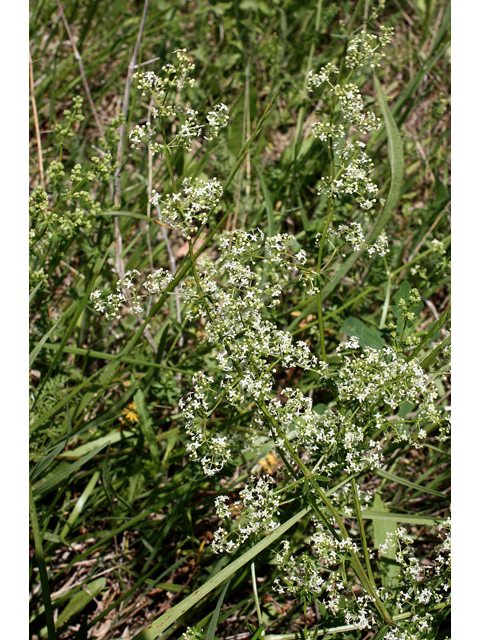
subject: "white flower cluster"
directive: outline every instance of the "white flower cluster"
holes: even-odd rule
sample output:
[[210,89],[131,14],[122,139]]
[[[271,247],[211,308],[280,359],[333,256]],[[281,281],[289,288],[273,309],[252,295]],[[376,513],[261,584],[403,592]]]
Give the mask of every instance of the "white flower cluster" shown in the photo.
[[162,67],[163,77],[157,76],[154,72],[150,71],[143,73],[136,73],[133,77],[138,79],[138,87],[142,92],[142,96],[153,95],[161,116],[168,117],[178,114],[179,109],[178,105],[173,106],[165,104],[168,94],[171,89],[181,90],[186,86],[193,86],[195,81],[188,75],[193,71],[195,67],[189,60],[185,49],[180,49],[174,52],[176,56],[177,65],[171,64],[167,64]]
[[95,290],[90,295],[90,299],[93,303],[95,311],[104,314],[108,320],[113,320],[115,319],[120,320],[123,316],[119,313],[119,309],[123,306],[126,301],[126,299],[123,293],[113,294],[108,294],[106,298],[103,297],[103,293],[99,290]]
[[[342,236],[344,237],[346,242],[351,245],[354,251],[359,251],[365,248],[371,257],[375,252],[382,256],[389,252],[388,244],[388,240],[385,235],[381,235],[373,245],[366,245],[364,234],[361,225],[356,222],[352,222],[347,225],[339,225],[337,231],[329,228],[329,235],[331,239]],[[316,243],[319,244],[321,235],[317,234],[316,239]]]
[[260,477],[257,481],[255,477],[250,477],[240,495],[241,499],[227,506],[228,496],[218,496],[215,501],[217,516],[223,520],[235,519],[235,526],[229,534],[223,527],[218,528],[214,535],[212,543],[212,549],[216,554],[225,551],[231,553],[247,540],[261,532],[274,530],[280,525],[276,518],[279,513],[280,495],[274,491],[273,481],[269,478]]
[[391,27],[380,26],[382,35],[378,37],[372,34],[367,34],[365,30],[352,39],[347,49],[347,54],[345,60],[346,66],[351,69],[363,66],[367,64],[372,68],[379,67],[386,55],[381,49],[385,48],[391,41],[395,30]]
[[[212,377],[208,377],[202,372],[197,372],[193,377],[194,391],[187,394],[186,398],[179,401],[179,407],[183,412],[186,422],[185,429],[191,441],[185,447],[192,460],[200,460],[205,475],[210,476],[216,475],[224,466],[231,456],[231,450],[227,445],[227,440],[225,436],[211,435],[207,430],[207,422],[211,413],[211,404],[214,404],[212,396],[211,387],[214,381]],[[207,452],[202,457],[198,454],[202,450]]]
[[[198,231],[199,227],[207,222],[209,213],[213,210],[220,200],[223,194],[223,189],[216,177],[206,182],[197,178],[192,182],[192,178],[185,178],[182,183],[183,193],[167,194],[161,210],[160,221],[169,227],[180,229],[183,236],[189,239]],[[154,205],[161,203],[160,194],[154,191],[150,201]]]
[[155,294],[163,292],[171,281],[173,280],[172,274],[164,269],[160,269],[151,274],[148,275],[146,280],[143,285],[147,291],[151,294]]
[[222,103],[217,104],[219,105],[215,105],[214,109],[209,112],[206,117],[209,127],[209,136],[206,138],[209,140],[215,139],[218,135],[220,130],[226,127],[228,123],[229,119],[229,110],[227,106]]
[[348,83],[344,86],[336,85],[334,89],[334,93],[339,101],[339,108],[346,121],[356,129],[361,134],[365,135],[370,132],[378,129],[381,125],[381,120],[372,111],[364,112],[363,107],[363,100],[361,96],[359,88],[354,83]]
[[[186,50],[182,49],[175,52],[177,59],[177,66],[169,64],[162,67],[163,77],[159,77],[152,71],[134,75],[138,80],[138,87],[142,92],[143,97],[147,95],[153,97],[156,106],[152,111],[153,120],[160,117],[164,120],[173,120],[179,117],[183,118],[183,122],[179,127],[178,132],[168,144],[168,148],[180,146],[187,150],[191,148],[193,140],[199,137],[204,127],[198,123],[198,112],[191,108],[185,107],[182,101],[177,101],[175,94],[194,85],[194,79],[188,76],[195,67],[189,61]],[[147,142],[154,154],[163,150],[167,144],[166,140],[159,142],[155,141],[156,133],[150,121],[141,126],[136,125],[129,135],[132,148],[137,148],[143,142]],[[227,126],[229,118],[229,110],[225,104],[219,103],[206,116],[209,129],[208,141],[218,136],[220,130]],[[173,89],[174,93],[169,102],[169,95]]]
[[345,134],[345,129],[342,124],[336,125],[332,123],[328,122],[324,123],[318,122],[311,125],[313,135],[318,139],[324,142],[329,138],[333,140],[339,138],[343,138]]
[[431,242],[431,247],[434,252],[439,254],[441,256],[445,254],[446,250],[443,242],[438,240],[439,239],[433,239]]
[[281,551],[277,553],[275,562],[282,572],[282,578],[275,578],[273,587],[276,592],[282,594],[287,591],[292,594],[307,599],[322,597],[321,601],[326,610],[336,616],[339,612],[342,600],[345,623],[353,626],[360,630],[371,628],[376,621],[372,604],[372,600],[365,592],[353,600],[349,597],[350,589],[340,568],[351,551],[358,552],[358,546],[350,539],[336,538],[320,524],[316,521],[316,530],[311,539],[311,546],[310,553],[303,553],[298,556],[290,555],[290,542],[283,540]]
[[328,63],[328,64],[321,68],[320,72],[316,74],[311,71],[307,74],[307,80],[306,87],[309,92],[312,92],[326,82],[330,84],[330,77],[334,74],[340,73],[338,67],[332,63]]
[[402,316],[403,320],[406,322],[414,322],[416,315],[412,310],[413,308],[421,303],[421,298],[419,293],[417,289],[413,288],[410,292],[407,300],[401,297],[398,303],[398,307]]
[[[339,369],[337,387],[339,400],[359,404],[356,416],[357,423],[364,427],[369,425],[373,427],[372,414],[376,429],[385,428],[387,423],[383,423],[381,410],[390,413],[398,408],[403,402],[408,401],[418,408],[411,421],[399,419],[388,422],[388,427],[393,433],[395,441],[409,441],[416,447],[421,446],[420,441],[427,436],[422,424],[426,422],[440,426],[444,418],[442,411],[435,406],[438,395],[437,390],[416,359],[404,360],[390,347],[384,347],[381,351],[366,346],[360,355],[347,355],[341,351],[358,348],[358,340],[354,336],[348,342],[339,344],[337,350],[344,362]],[[379,454],[373,448],[371,454],[374,460]]]
[[[130,313],[138,314],[143,311],[139,301],[139,296],[134,285],[134,281],[141,275],[138,270],[134,269],[125,273],[123,277],[118,280],[116,285],[117,293],[105,295],[102,291],[98,290],[93,291],[90,295],[90,299],[93,303],[95,311],[104,314],[108,320],[119,320],[123,317],[119,311],[121,307],[126,306],[127,300],[123,292],[124,289],[128,290],[132,297],[129,300],[132,304],[127,308]],[[159,293],[165,290],[169,283],[173,280],[173,276],[164,269],[160,269],[149,275],[143,285],[149,294]]]
[[[312,125],[313,135],[324,142],[331,142],[335,157],[335,171],[329,176],[322,176],[318,193],[333,199],[341,194],[354,194],[359,205],[366,211],[373,207],[379,189],[368,177],[373,170],[373,163],[363,150],[365,143],[358,141],[341,143],[347,136],[347,128],[341,123],[336,125],[330,121],[323,123],[319,122]],[[360,135],[366,135],[381,126],[381,120],[373,112],[364,110],[363,100],[358,87],[354,83],[333,84],[329,78],[339,70],[333,65],[327,64],[317,75],[310,71],[307,76],[307,89],[311,92],[326,83],[332,95],[332,109],[337,105],[345,123]],[[382,29],[382,35],[379,40],[376,36],[368,36],[364,33],[354,38],[350,46],[347,61],[352,68],[361,66],[367,61],[375,65],[385,55],[378,52],[379,48],[387,45],[392,35],[392,29]]]
[[[203,127],[197,123],[198,112],[190,108],[186,108],[184,114],[184,122],[180,127],[177,137],[179,145],[186,150],[190,149],[193,140],[200,136]],[[175,147],[175,144],[171,145]]]
[[388,244],[388,239],[386,235],[382,233],[378,238],[373,245],[367,246],[367,252],[371,255],[375,253],[382,257],[386,255],[389,251]]
[[340,163],[339,170],[335,178],[322,176],[318,189],[318,193],[327,195],[330,197],[337,197],[341,194],[350,194],[354,195],[361,208],[367,211],[372,208],[376,200],[376,196],[378,192],[378,188],[368,176],[373,172],[374,168],[373,162],[363,150],[365,145],[360,141],[346,144],[344,148],[339,150],[336,142],[333,146]]
[[[282,417],[282,424],[301,418],[309,421],[313,415],[310,400],[295,392],[287,403],[285,411],[270,395],[273,388],[275,368],[278,364],[286,368],[295,367],[314,370],[321,375],[325,374],[328,365],[319,362],[304,341],[294,342],[291,333],[279,329],[263,316],[265,309],[276,304],[282,291],[281,280],[285,282],[297,268],[297,259],[301,263],[307,259],[302,249],[294,257],[289,248],[294,238],[283,233],[267,239],[259,229],[249,232],[237,231],[222,234],[219,243],[221,257],[216,265],[207,259],[202,262],[197,274],[201,292],[194,277],[182,282],[180,290],[185,300],[195,306],[189,317],[200,317],[206,320],[204,331],[206,339],[217,347],[216,361],[223,377],[215,383],[201,374],[194,377],[194,389],[182,402],[186,423],[186,430],[192,440],[187,449],[195,459],[201,459],[204,471],[212,474],[221,469],[228,456],[222,453],[218,443],[205,435],[204,420],[210,417],[214,406],[218,406],[218,387],[226,404],[239,410],[253,402],[256,406],[251,422],[265,432],[271,432],[278,446],[285,447],[281,436],[272,432],[272,426],[259,407],[265,404],[272,415]],[[284,391],[286,398],[291,390]]]
[[415,611],[414,615],[396,623],[398,628],[390,630],[388,637],[392,640],[415,639],[419,636],[414,634],[419,631],[423,634],[429,634],[432,630],[433,616],[428,612],[432,607],[441,603],[448,604],[450,597],[451,548],[450,530],[451,522],[449,517],[439,528],[442,532],[441,543],[436,546],[433,553],[433,564],[420,563],[415,554],[412,537],[408,535],[405,527],[399,527],[395,533],[388,534],[384,545],[380,545],[378,551],[380,556],[385,555],[389,549],[395,549],[395,561],[400,567],[399,571],[398,586],[395,590],[379,588],[379,594],[387,606],[394,607],[401,613],[405,611]]
[[204,640],[205,636],[205,632],[201,628],[193,627],[187,627],[186,631],[182,634],[181,639],[186,640]]
[[[416,359],[408,361],[400,359],[392,348],[386,346],[381,350],[365,347],[359,357],[342,354],[344,362],[338,373],[339,380],[338,389],[340,399],[361,402],[362,406],[369,405],[379,406],[386,404],[393,410],[406,400],[415,403],[419,395],[427,393],[429,389],[429,378],[423,371]],[[337,352],[341,352],[342,348],[337,348]]]
[[363,231],[360,224],[352,221],[349,225],[340,225],[338,228],[338,233],[344,236],[346,241],[351,245],[354,251],[358,251],[362,249],[365,245],[365,240],[364,236]]
[[[297,556],[291,555],[289,541],[283,540],[280,550],[276,555],[275,563],[281,569],[282,577],[275,579],[273,587],[276,592],[282,594],[287,592],[305,599],[319,599],[327,611],[334,615],[340,613],[340,602],[345,623],[361,630],[370,628],[378,622],[372,598],[365,593],[351,597],[351,591],[344,572],[340,568],[351,551],[359,552],[358,546],[349,538],[339,538],[314,519],[315,529],[310,541],[310,550]],[[423,638],[432,631],[433,617],[429,610],[434,606],[449,603],[451,561],[450,518],[439,527],[442,532],[442,541],[434,550],[434,563],[429,565],[421,564],[415,554],[412,538],[402,526],[394,533],[388,534],[386,543],[379,546],[379,556],[385,555],[389,549],[396,548],[395,561],[400,567],[398,589],[377,587],[378,595],[390,611],[412,613],[394,624],[386,636],[393,640],[417,640],[419,632]]]
[[135,268],[125,273],[124,277],[119,279],[116,284],[117,294],[108,294],[105,298],[103,293],[99,290],[93,291],[90,295],[90,299],[93,303],[96,312],[103,313],[108,320],[121,319],[121,315],[118,310],[128,301],[121,289],[128,289],[132,294],[132,306],[128,309],[132,313],[139,313],[143,310],[138,303],[138,298],[133,282],[140,274]]

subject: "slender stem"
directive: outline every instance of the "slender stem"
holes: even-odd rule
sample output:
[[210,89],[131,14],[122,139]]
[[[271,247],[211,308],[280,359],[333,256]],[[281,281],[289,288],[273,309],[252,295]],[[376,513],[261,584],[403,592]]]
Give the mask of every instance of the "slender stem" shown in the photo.
[[324,334],[324,326],[323,319],[322,306],[321,289],[317,293],[317,313],[318,321],[320,336],[321,356],[323,361],[326,362],[327,357],[326,352]]
[[326,362],[326,354],[324,334],[322,303],[321,291],[322,285],[322,262],[324,245],[329,226],[333,215],[332,198],[329,198],[328,202],[327,217],[321,238],[320,243],[317,261],[317,285],[319,290],[317,293],[317,309],[319,330],[320,334],[321,356],[322,360]]
[[162,129],[164,144],[163,148],[164,152],[165,160],[170,178],[174,192],[179,193],[177,188],[176,183],[174,176],[170,158],[170,152],[166,143],[166,134],[165,127],[163,124]]
[[392,275],[389,268],[384,256],[385,267],[386,265],[387,279],[387,283],[385,300],[384,305],[382,310],[382,314],[379,326],[379,329],[383,329],[386,323],[386,319],[390,302],[391,293]]
[[270,108],[277,97],[282,85],[279,84],[272,97],[268,103],[263,114],[249,139],[246,142],[241,149],[240,154],[236,162],[224,184],[224,191],[226,191],[241,165],[251,145],[262,127],[263,123],[270,113]]
[[418,255],[414,258],[408,262],[402,265],[396,269],[392,272],[391,273],[392,276],[396,276],[399,273],[405,269],[409,268],[411,265],[419,262],[425,257],[434,251],[430,248]]
[[[350,551],[352,563],[352,567],[369,595],[374,601],[376,607],[386,624],[392,624],[392,619],[390,614],[376,592],[375,586],[368,577],[363,568],[356,552],[352,548]],[[340,516],[314,478],[313,477],[309,479],[316,492],[330,511],[338,525],[344,539],[348,539],[349,535]]]
[[309,53],[307,65],[307,69],[309,72],[312,68],[312,64],[315,48],[315,39],[320,27],[322,11],[323,0],[318,0],[317,5],[316,11],[315,26],[314,37],[312,40]]
[[258,620],[259,625],[263,625],[263,621],[258,594],[256,581],[255,566],[254,560],[251,564],[251,574],[253,591]]
[[365,562],[367,569],[368,576],[372,584],[375,585],[375,582],[370,562],[368,547],[367,542],[363,520],[361,510],[357,487],[355,478],[352,478],[351,482],[355,509],[359,526]]
[[[351,539],[340,515],[319,485],[311,471],[305,465],[276,421],[271,415],[263,402],[258,405],[274,427],[276,432],[282,439],[286,448],[290,455],[300,468],[304,476],[309,482],[316,493],[332,515],[336,522],[340,530],[343,540]],[[365,589],[374,602],[376,607],[386,624],[390,625],[393,622],[391,616],[380,599],[376,591],[374,582],[372,583],[365,571],[356,552],[353,547],[349,549],[352,567]]]

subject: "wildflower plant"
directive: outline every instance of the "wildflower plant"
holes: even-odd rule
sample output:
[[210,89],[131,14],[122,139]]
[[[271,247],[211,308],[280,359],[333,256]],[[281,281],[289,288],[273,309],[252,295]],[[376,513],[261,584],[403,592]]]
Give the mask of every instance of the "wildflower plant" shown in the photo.
[[[200,323],[217,365],[211,373],[200,371],[193,376],[191,390],[179,402],[188,439],[186,450],[193,462],[200,463],[206,478],[226,474],[233,458],[247,451],[259,459],[266,444],[283,463],[284,480],[277,486],[273,479],[251,476],[235,502],[226,494],[214,499],[219,523],[212,542],[213,553],[231,553],[278,528],[282,502],[304,485],[303,501],[313,510],[315,527],[310,550],[299,557],[290,556],[286,540],[276,560],[281,575],[273,582],[278,594],[289,592],[303,600],[321,599],[327,614],[358,631],[384,624],[399,631],[389,632],[392,638],[403,637],[392,616],[399,610],[397,596],[378,588],[373,577],[371,556],[362,526],[359,539],[345,526],[341,513],[354,515],[361,524],[362,514],[355,478],[383,466],[386,445],[398,442],[421,447],[428,430],[445,422],[443,412],[435,407],[438,392],[416,357],[407,357],[401,348],[404,324],[413,321],[420,298],[415,288],[397,303],[400,332],[398,343],[378,349],[361,346],[355,336],[337,346],[337,366],[328,364],[322,321],[322,286],[332,258],[323,263],[326,239],[336,255],[340,239],[354,251],[366,250],[369,256],[385,256],[390,249],[386,235],[367,245],[361,223],[355,220],[331,228],[336,199],[351,197],[369,217],[377,204],[378,188],[370,177],[375,168],[360,138],[381,127],[380,117],[364,109],[362,97],[351,76],[361,68],[379,66],[394,32],[386,27],[379,37],[362,32],[351,40],[345,61],[349,76],[340,81],[339,67],[329,63],[317,73],[308,72],[307,90],[329,92],[329,120],[312,124],[312,134],[327,146],[331,175],[320,177],[318,195],[327,197],[327,216],[323,233],[317,236],[318,256],[309,256],[289,234],[267,235],[260,229],[224,231],[217,239],[218,254],[196,262],[190,252],[192,274],[179,285],[188,321]],[[152,204],[161,206],[161,222],[171,229],[179,229],[189,244],[222,199],[220,180],[184,179],[181,191],[176,189],[169,158],[172,149],[179,145],[189,148],[204,126],[197,124],[197,113],[172,100],[174,94],[192,85],[192,67],[184,51],[176,51],[178,66],[165,65],[162,79],[151,72],[138,76],[139,88],[154,99],[153,119],[160,121],[161,141],[155,139],[153,124],[134,127],[129,137],[134,146],[145,140],[153,152],[162,153],[173,181],[174,194],[153,193]],[[309,294],[317,297],[321,348],[316,354],[311,343],[295,339],[270,319],[270,311],[280,304],[285,289],[297,282],[310,286]],[[298,388],[284,385],[278,394],[275,390],[279,372],[291,369],[312,376],[317,387],[330,387],[335,403],[321,413],[314,409],[312,399]],[[117,310],[124,301],[123,288],[132,292],[131,309],[140,313],[139,297],[133,286],[134,270],[117,282],[117,293],[103,297],[98,290],[91,295],[95,308],[109,318],[120,317]],[[173,277],[161,270],[148,276],[144,286],[148,294],[168,292]],[[228,123],[228,109],[222,104],[206,115],[212,138]],[[336,483],[346,473],[351,492],[336,490],[326,494],[325,483]],[[389,420],[407,402],[416,417],[410,420]],[[406,563],[403,554],[398,562],[406,569],[405,578],[419,579],[412,558]],[[428,631],[430,614],[414,613],[418,627]],[[177,132],[168,140],[166,123],[183,117]],[[426,589],[418,591],[419,604],[431,602]],[[352,579],[361,593],[352,599]]]
[[[170,258],[170,269],[149,246],[152,269],[147,272],[130,259],[127,271],[109,288],[97,274],[87,296],[90,308],[111,323],[114,337],[129,312],[144,323],[122,353],[111,356],[128,363],[128,351],[154,324],[155,313],[170,300],[170,315],[149,342],[155,346],[155,369],[131,379],[136,392],[125,392],[124,409],[114,410],[122,425],[133,425],[151,454],[150,471],[160,462],[159,443],[165,438],[164,461],[175,455],[175,465],[186,468],[212,496],[207,535],[200,548],[228,565],[245,557],[252,575],[252,601],[260,632],[291,640],[299,628],[298,619],[287,630],[269,614],[257,591],[261,582],[283,612],[297,599],[303,612],[304,639],[331,632],[352,640],[370,630],[389,640],[434,637],[436,615],[449,608],[450,566],[450,522],[419,514],[402,520],[403,513],[392,512],[384,527],[382,493],[386,481],[403,483],[398,470],[387,472],[392,456],[421,456],[439,448],[449,436],[449,413],[442,404],[448,373],[449,337],[442,333],[446,314],[424,329],[422,292],[405,282],[393,293],[395,243],[381,214],[386,200],[375,176],[379,167],[368,141],[386,123],[373,106],[368,108],[358,79],[382,66],[395,33],[389,26],[371,34],[366,22],[362,30],[348,35],[344,59],[309,69],[302,79],[304,106],[319,100],[309,132],[326,161],[311,193],[321,225],[306,226],[304,234],[287,233],[276,220],[272,202],[267,202],[268,225],[259,216],[252,226],[227,223],[226,201],[234,171],[225,181],[221,175],[208,177],[209,162],[194,170],[197,151],[207,156],[229,124],[230,110],[222,101],[204,109],[195,105],[195,65],[185,49],[177,49],[159,71],[137,72],[134,76],[140,95],[150,101],[149,117],[131,126],[128,137],[131,149],[147,149],[161,171],[154,174],[145,203],[154,208]],[[91,185],[108,183],[118,166],[112,161],[113,128],[103,143],[103,156],[94,158],[88,167],[67,167],[61,156],[46,169],[48,191],[38,186],[31,195],[31,247],[34,255],[46,251],[56,236],[68,241],[77,232],[89,233],[103,211]],[[327,328],[327,315],[335,323],[343,309],[338,299],[327,298],[329,284],[355,254],[362,254],[362,269],[347,283],[359,297],[371,272],[382,311],[378,330],[366,313],[365,324],[358,318],[345,338]],[[198,342],[187,377],[183,368],[162,371],[172,352],[188,352]],[[61,149],[81,114],[78,100],[55,132]],[[213,638],[215,629],[200,620],[189,620],[184,640]],[[428,563],[419,561],[419,526],[437,527],[438,540],[429,539]],[[166,433],[156,432],[153,417],[173,404],[179,406]],[[302,523],[301,539],[282,530],[293,507]],[[256,580],[256,556],[268,540],[268,574]],[[434,255],[447,264],[446,246],[439,240],[429,240],[426,257]],[[153,623],[148,633],[162,633],[175,608]],[[112,486],[106,461],[101,476],[110,503]],[[147,405],[142,387],[143,376],[158,401]],[[129,482],[129,496],[145,484],[142,474]],[[189,158],[188,175],[179,175],[178,158]],[[184,242],[176,266],[170,242]],[[311,319],[289,324],[288,314],[308,315]],[[248,164],[246,143],[234,167]],[[313,604],[318,612],[315,624],[308,620],[307,611]],[[227,586],[211,619],[217,622]],[[422,491],[414,479],[403,481],[407,488]],[[174,451],[176,433],[181,433],[182,451]],[[167,349],[167,334],[172,328],[177,334]],[[431,486],[430,495],[443,496]],[[148,242],[155,240],[148,226]]]

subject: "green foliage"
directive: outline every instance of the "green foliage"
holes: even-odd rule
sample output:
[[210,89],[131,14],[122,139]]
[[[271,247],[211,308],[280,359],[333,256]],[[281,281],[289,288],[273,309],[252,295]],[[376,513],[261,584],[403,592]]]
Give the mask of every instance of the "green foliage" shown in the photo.
[[[222,638],[248,631],[253,637],[320,638],[330,629],[346,640],[362,638],[361,620],[370,620],[378,638],[405,640],[415,637],[448,637],[449,417],[450,218],[449,135],[449,6],[444,2],[415,2],[402,13],[395,2],[233,1],[206,3],[152,1],[142,30],[142,3],[63,2],[83,65],[95,114],[55,2],[43,1],[31,6],[31,50],[40,141],[31,120],[30,261],[30,329],[31,637],[52,639],[131,633],[139,640],[159,637]],[[136,75],[124,102],[127,72]],[[136,68],[128,71],[138,37]],[[434,561],[438,574],[425,569]]]

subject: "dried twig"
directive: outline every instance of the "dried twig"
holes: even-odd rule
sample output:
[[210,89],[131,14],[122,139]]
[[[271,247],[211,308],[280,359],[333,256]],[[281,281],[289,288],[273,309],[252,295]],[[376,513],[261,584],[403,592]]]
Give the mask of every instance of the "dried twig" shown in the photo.
[[104,138],[104,134],[90,91],[85,73],[81,56],[76,47],[70,27],[67,20],[60,0],[56,0],[59,11],[69,39],[74,52],[74,56],[77,61],[79,67],[80,73],[86,94],[95,120],[97,128],[101,137]]
[[37,144],[38,150],[39,164],[40,182],[43,189],[45,190],[45,185],[43,167],[42,149],[40,131],[39,127],[38,118],[34,93],[33,66],[32,59],[29,51],[29,63],[30,81],[30,85],[32,108],[34,120],[36,135]]

